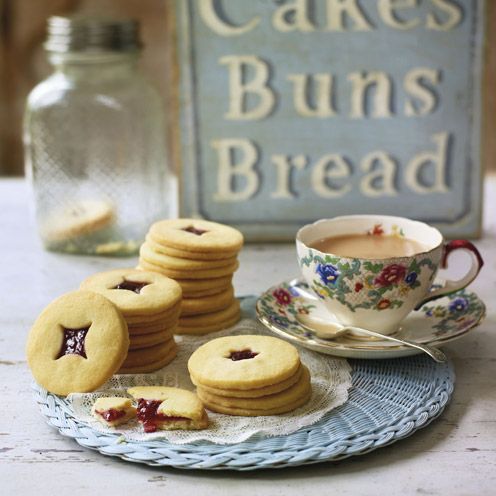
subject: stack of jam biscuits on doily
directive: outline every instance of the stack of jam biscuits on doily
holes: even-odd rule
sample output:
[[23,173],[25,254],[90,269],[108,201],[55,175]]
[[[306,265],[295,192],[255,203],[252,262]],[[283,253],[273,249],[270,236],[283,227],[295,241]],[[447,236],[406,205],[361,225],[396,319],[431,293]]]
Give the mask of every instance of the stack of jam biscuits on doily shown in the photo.
[[177,334],[204,334],[227,328],[235,324],[240,318],[239,302],[235,298],[232,283],[232,277],[239,265],[237,256],[243,244],[243,235],[237,230],[228,226],[208,221],[192,219],[161,220],[152,225],[140,250],[139,269],[161,273],[176,280],[182,288],[183,298]]
[[118,373],[146,373],[160,369],[172,361],[177,353],[177,346],[173,336],[177,326],[180,313],[182,291],[180,285],[173,280],[155,272],[150,272],[133,269],[118,269],[96,274],[84,280],[81,285],[81,289],[99,293],[112,302],[120,310],[127,324],[129,335],[129,349],[126,357]]
[[153,432],[157,430],[173,430],[177,429],[192,430],[206,429],[210,421],[202,403],[194,393],[180,388],[160,386],[140,386],[131,388],[127,392],[137,401],[137,419],[143,426],[145,432]]
[[208,409],[222,414],[245,416],[260,416],[287,413],[305,404],[311,398],[311,383],[309,370],[302,364],[297,349],[292,345],[275,337],[256,335],[242,335],[217,338],[202,345],[192,354],[188,362],[188,368],[192,382],[197,386],[198,397]]
[[129,337],[126,323],[121,313],[113,303],[99,294],[88,291],[75,291],[61,296],[46,307],[36,320],[28,336],[26,353],[29,366],[37,383],[54,394],[65,395],[75,392],[90,392],[100,387],[120,369],[127,356],[129,344]]

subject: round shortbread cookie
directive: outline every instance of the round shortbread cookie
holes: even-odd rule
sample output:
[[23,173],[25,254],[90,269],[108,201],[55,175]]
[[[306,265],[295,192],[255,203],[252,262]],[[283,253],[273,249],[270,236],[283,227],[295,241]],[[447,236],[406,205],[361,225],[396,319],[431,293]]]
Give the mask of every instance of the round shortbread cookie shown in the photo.
[[294,375],[300,366],[300,358],[297,350],[293,345],[275,337],[256,335],[236,335],[214,339],[204,344],[194,351],[188,361],[188,370],[198,384],[220,389],[238,389],[247,390],[276,384]]
[[177,335],[204,335],[223,330],[227,329],[233,326],[239,322],[240,318],[240,311],[238,310],[237,314],[232,317],[226,321],[215,324],[207,325],[209,326],[204,325],[200,327],[183,327],[178,325],[174,333]]
[[167,312],[180,302],[182,295],[181,287],[175,281],[155,272],[145,272],[134,269],[118,269],[100,273],[89,277],[82,282],[80,288],[100,293],[114,303],[121,311],[125,317],[158,314]]
[[41,227],[41,234],[44,239],[50,242],[60,242],[76,238],[80,236],[91,234],[97,231],[107,227],[114,221],[114,210],[108,202],[97,200],[88,200],[84,201],[74,201],[60,209],[51,213]]
[[143,327],[154,326],[158,325],[162,323],[165,328],[170,322],[173,326],[175,321],[176,323],[181,311],[181,301],[172,308],[162,313],[141,315],[127,316],[125,317],[129,327]]
[[156,371],[164,367],[174,360],[177,355],[177,347],[174,347],[168,354],[159,360],[155,362],[129,367],[120,367],[118,374],[135,374],[148,373]]
[[168,269],[181,271],[198,270],[203,270],[229,266],[233,264],[236,260],[236,256],[217,260],[193,260],[169,256],[165,254],[156,252],[145,242],[140,248],[140,260]]
[[164,343],[173,338],[173,336],[175,329],[171,328],[164,331],[146,334],[130,336],[130,341],[129,350],[135,350],[149,347]]
[[145,365],[149,363],[153,363],[158,361],[169,354],[171,350],[176,349],[177,345],[172,337],[166,341],[157,345],[128,351],[128,354],[122,365],[122,368],[129,368],[137,366]]
[[176,328],[178,323],[177,318],[175,321],[171,321],[170,326],[168,322],[162,323],[163,322],[154,323],[150,325],[128,326],[130,338],[137,336],[142,336],[159,332],[164,332],[170,329],[171,330]]
[[243,244],[243,236],[239,231],[229,226],[209,221],[194,219],[176,219],[174,220],[165,220],[154,223],[149,230],[150,235],[159,242],[177,249],[182,249],[192,252],[220,252],[224,253],[228,252],[239,251]]
[[238,309],[238,313],[229,319],[223,322],[221,322],[207,326],[204,325],[200,327],[183,327],[179,325],[175,328],[177,329],[173,332],[177,335],[204,335],[223,330],[227,329],[233,326],[239,322],[240,318],[240,313]]
[[235,416],[263,416],[283,414],[290,412],[302,406],[310,400],[312,394],[311,387],[306,396],[303,396],[292,404],[265,410],[247,409],[239,409],[232,407],[227,407],[207,402],[203,399],[202,401],[209,410],[219,413]]
[[303,372],[300,378],[295,384],[284,390],[264,397],[252,398],[227,397],[212,394],[204,389],[199,385],[197,389],[197,393],[201,400],[207,403],[229,408],[249,410],[269,410],[293,404],[302,398],[307,396],[310,389],[310,374],[307,368],[303,366]]
[[128,393],[134,397],[138,404],[137,415],[138,421],[142,422],[146,431],[158,429],[164,430],[179,429],[202,429],[208,427],[208,416],[201,402],[195,393],[183,389],[170,387],[158,386],[142,386],[128,389]]
[[221,293],[230,288],[232,288],[232,284],[230,284],[223,288],[213,288],[201,291],[191,292],[187,292],[186,294],[183,290],[183,299],[186,298],[200,298],[208,296],[212,296]]
[[181,312],[181,316],[196,315],[219,311],[231,305],[234,299],[234,291],[231,285],[231,287],[221,293],[215,295],[198,298],[184,298],[182,301]]
[[99,294],[87,291],[76,291],[61,296],[46,307],[36,320],[29,333],[26,350],[28,363],[35,379],[42,387],[55,394],[66,395],[73,392],[87,392],[95,390],[108,380],[119,368],[126,357],[129,344],[127,325],[122,315],[113,303]]
[[192,260],[209,260],[211,261],[234,257],[238,254],[238,250],[222,252],[191,252],[187,250],[174,248],[165,244],[163,244],[155,240],[150,233],[146,237],[146,241],[150,247],[152,249],[156,252],[174,257]]
[[187,295],[194,295],[206,290],[216,289],[220,291],[226,289],[232,285],[232,281],[233,275],[231,274],[226,276],[218,278],[206,279],[203,280],[199,279],[175,279],[176,281],[181,287],[183,291],[183,297]]
[[126,391],[136,400],[140,399],[162,401],[158,411],[164,415],[171,417],[186,417],[192,419],[198,420],[202,418],[204,413],[203,405],[195,393],[187,390],[173,387],[159,386],[139,386],[130,388]]
[[[91,409],[92,415],[100,422],[105,425],[114,426],[121,425],[136,417],[136,408],[133,406],[130,398],[120,397],[98,397],[96,400]],[[120,416],[107,416],[105,414],[119,412]]]
[[[248,390],[228,389],[223,389],[213,388],[203,385],[201,386],[202,390],[213,395],[234,398],[258,398],[278,393],[287,389],[295,384],[301,377],[303,370],[303,365],[300,365],[296,373],[292,376],[278,383],[268,386]],[[191,374],[191,379],[194,385],[198,386],[198,385],[193,376]]]
[[167,268],[153,264],[140,257],[139,265],[139,269],[153,272],[157,272],[173,279],[209,279],[218,278],[224,276],[231,275],[239,268],[239,262],[236,260],[228,266],[199,270],[200,269],[186,270],[176,270]]
[[214,312],[206,313],[204,314],[180,317],[178,325],[181,327],[200,328],[203,326],[209,326],[227,322],[225,321],[230,320],[235,316],[239,317],[240,311],[240,302],[235,298],[227,308]]

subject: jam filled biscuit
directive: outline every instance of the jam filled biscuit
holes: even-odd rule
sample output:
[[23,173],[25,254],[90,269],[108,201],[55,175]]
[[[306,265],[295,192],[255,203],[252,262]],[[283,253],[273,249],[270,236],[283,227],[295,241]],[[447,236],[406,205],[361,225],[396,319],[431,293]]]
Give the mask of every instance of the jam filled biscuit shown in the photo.
[[136,409],[129,398],[121,397],[101,397],[96,400],[92,407],[91,412],[94,417],[101,422],[106,425],[114,427],[123,424],[136,417]]
[[176,332],[182,334],[204,334],[233,326],[240,318],[239,308],[235,309],[235,297],[231,282],[233,274],[239,266],[237,255],[243,244],[243,235],[234,228],[213,222],[193,219],[163,220],[152,225],[145,241],[140,250],[139,269],[157,272],[177,280],[183,291],[183,303],[180,318],[197,317],[207,317],[204,322],[200,319],[193,322],[180,322]]
[[181,311],[181,316],[204,314],[221,310],[231,305],[234,300],[234,292],[232,287],[231,287],[218,294],[203,297],[191,298],[184,298],[182,302]]
[[305,396],[301,397],[293,403],[268,409],[247,409],[231,407],[228,407],[214,403],[204,402],[205,406],[210,410],[219,413],[236,416],[263,416],[284,414],[292,411],[306,404],[310,400],[312,392],[310,388],[308,392]]
[[231,287],[232,287],[232,274],[224,277],[203,280],[179,279],[175,279],[182,288],[184,298],[206,296],[219,293]]
[[145,272],[134,269],[118,269],[99,273],[89,277],[81,283],[81,289],[98,292],[114,303],[121,311],[125,317],[154,315],[164,313],[180,302],[182,295],[181,287],[174,281],[155,272]]
[[156,323],[132,324],[128,324],[130,339],[134,336],[140,336],[148,334],[151,334],[171,329],[175,329],[177,325],[177,318],[173,321],[168,322],[166,321],[160,321]]
[[147,362],[143,364],[126,367],[121,367],[118,372],[120,374],[141,374],[154,372],[164,367],[174,360],[177,355],[177,346],[170,349],[167,355],[154,362]]
[[175,358],[177,352],[172,330],[176,328],[179,317],[182,293],[181,288],[175,281],[155,272],[146,272],[133,269],[118,269],[93,275],[81,283],[82,288],[93,290],[103,295],[115,304],[123,314],[128,326],[130,341],[129,351],[126,359],[119,370],[120,373],[143,373],[153,371],[166,365]]
[[303,372],[297,382],[288,388],[280,392],[257,398],[249,398],[229,397],[213,394],[200,387],[197,390],[197,394],[204,404],[208,406],[213,405],[223,407],[227,409],[231,408],[241,410],[259,410],[270,411],[278,408],[291,407],[303,398],[307,398],[311,389],[309,372],[307,368],[303,366]]
[[92,200],[81,201],[73,202],[58,211],[53,212],[47,219],[41,227],[41,233],[43,238],[50,243],[55,243],[69,240],[94,233],[108,226],[113,223],[115,217],[114,210],[110,204],[104,201]]
[[251,335],[241,335],[239,336],[228,336],[214,339],[200,346],[190,357],[188,363],[188,369],[195,383],[219,389],[237,389],[245,390],[268,386],[278,383],[294,375],[300,366],[300,359],[297,349],[292,345],[280,339],[269,336]]
[[203,335],[227,329],[237,324],[240,318],[240,313],[239,311],[234,315],[224,321],[218,323],[206,325],[204,324],[192,327],[188,326],[181,326],[180,324],[176,327],[175,334],[180,335]]
[[142,258],[140,258],[139,266],[142,270],[158,272],[168,277],[175,279],[210,279],[231,275],[239,268],[239,263],[236,259],[228,265],[220,267],[197,269],[172,269],[146,261]]
[[236,255],[216,260],[196,260],[180,258],[167,255],[162,253],[156,252],[146,242],[140,246],[140,255],[141,259],[151,264],[157,265],[166,269],[185,271],[202,270],[232,266],[236,259]]
[[[222,396],[232,398],[257,398],[275,394],[285,390],[297,383],[300,379],[303,372],[304,366],[300,365],[300,366],[294,375],[286,379],[275,384],[263,387],[246,390],[236,389],[224,389],[214,388],[203,385],[200,386],[202,391],[209,393],[216,396]],[[199,386],[195,381],[193,377],[191,377],[193,383],[197,386]]]
[[121,313],[113,303],[99,294],[88,291],[75,291],[60,297],[47,306],[35,322],[29,334],[27,344],[27,360],[35,379],[42,387],[55,394],[66,395],[73,392],[88,392],[93,391],[102,385],[120,368],[126,357],[129,344],[127,325]]
[[311,396],[311,380],[309,370],[302,365],[296,348],[287,342],[269,336],[247,335],[245,336],[231,336],[215,339],[201,346],[191,355],[188,366],[192,382],[197,386],[197,394],[206,407],[213,411],[230,415],[252,416],[273,415],[290,412],[306,403]]
[[180,317],[179,323],[174,334],[180,334],[203,335],[208,333],[226,329],[234,325],[239,321],[241,312],[239,301],[234,299],[228,307],[218,311],[204,314]]
[[221,260],[228,258],[235,257],[239,250],[220,252],[192,252],[188,250],[175,248],[160,243],[154,240],[154,239],[149,233],[146,237],[146,243],[154,252],[168,255],[171,257],[193,260]]
[[123,368],[127,368],[138,367],[157,362],[163,358],[170,355],[171,352],[176,350],[177,346],[173,338],[169,338],[168,340],[159,344],[153,346],[137,349],[129,349],[127,356],[122,365]]
[[173,220],[165,220],[157,222],[151,226],[149,233],[154,240],[159,243],[173,248],[190,252],[213,253],[230,253],[239,251],[243,244],[243,236],[239,231],[231,227],[213,222],[195,219],[177,219]]
[[129,350],[140,349],[149,347],[164,343],[173,338],[173,334],[176,328],[171,328],[156,332],[147,334],[135,335],[130,335],[130,341]]
[[161,325],[162,327],[166,326],[169,327],[175,324],[180,315],[181,307],[181,302],[170,309],[164,312],[158,314],[140,315],[127,316],[126,319],[129,327],[147,327]]
[[170,387],[152,386],[132,387],[127,392],[138,402],[137,413],[138,420],[143,424],[145,432],[154,432],[159,429],[162,430],[170,430],[177,429],[196,430],[208,427],[208,416],[201,402],[195,394],[189,391],[182,389]]

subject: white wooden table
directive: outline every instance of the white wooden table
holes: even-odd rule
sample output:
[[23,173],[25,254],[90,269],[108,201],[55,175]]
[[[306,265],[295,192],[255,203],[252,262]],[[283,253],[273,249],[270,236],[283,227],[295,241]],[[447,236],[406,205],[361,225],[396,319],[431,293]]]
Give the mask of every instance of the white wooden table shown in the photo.
[[[24,349],[27,332],[39,312],[58,295],[77,288],[83,278],[95,272],[121,266],[133,266],[135,260],[80,257],[43,252],[37,240],[29,218],[27,187],[21,180],[0,180],[0,187],[0,412],[0,495],[22,494],[78,496],[91,494],[108,496],[120,494],[153,495],[155,491],[176,496],[229,495],[370,495],[495,495],[496,489],[496,177],[486,182],[484,238],[475,242],[486,261],[482,274],[472,287],[487,304],[487,318],[477,330],[444,348],[455,364],[457,379],[453,400],[439,419],[407,439],[369,454],[335,463],[327,463],[297,468],[246,473],[186,471],[154,468],[104,456],[81,447],[74,441],[64,438],[46,424],[38,412],[30,389],[31,377],[25,361]],[[236,294],[260,293],[272,284],[298,275],[293,245],[252,245],[244,248],[240,258],[241,266],[235,277]]]

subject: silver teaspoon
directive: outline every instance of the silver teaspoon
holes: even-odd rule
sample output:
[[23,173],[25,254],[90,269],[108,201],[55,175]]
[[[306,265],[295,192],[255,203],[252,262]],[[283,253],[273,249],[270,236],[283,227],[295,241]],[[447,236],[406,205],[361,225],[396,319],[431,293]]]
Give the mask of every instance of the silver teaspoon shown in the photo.
[[418,349],[429,355],[435,361],[439,363],[443,363],[447,361],[446,355],[439,349],[411,341],[388,335],[384,335],[380,333],[366,329],[353,326],[345,326],[337,323],[324,321],[320,319],[313,318],[308,320],[301,316],[297,316],[297,319],[302,326],[313,333],[319,338],[327,340],[331,340],[340,335],[350,331],[372,336],[382,339],[393,341],[410,347]]

